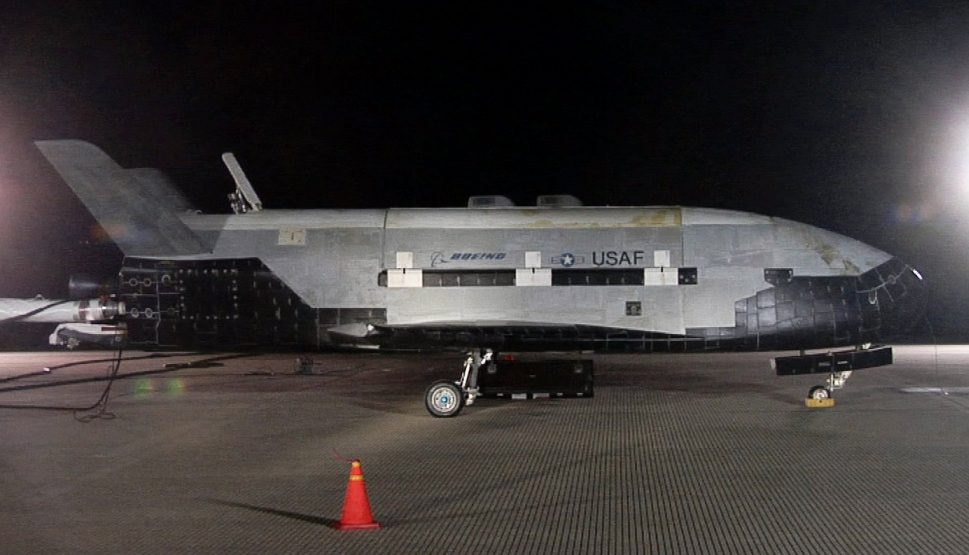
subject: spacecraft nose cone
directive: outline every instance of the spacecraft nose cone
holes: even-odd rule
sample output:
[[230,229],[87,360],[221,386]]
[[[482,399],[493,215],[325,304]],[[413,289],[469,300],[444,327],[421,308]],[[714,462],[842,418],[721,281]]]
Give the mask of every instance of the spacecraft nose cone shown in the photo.
[[895,258],[867,272],[860,277],[860,291],[863,295],[862,301],[863,305],[867,302],[866,313],[875,318],[865,323],[867,328],[877,328],[879,337],[886,340],[901,335],[918,323],[924,314],[927,298],[927,288],[924,278],[917,270]]

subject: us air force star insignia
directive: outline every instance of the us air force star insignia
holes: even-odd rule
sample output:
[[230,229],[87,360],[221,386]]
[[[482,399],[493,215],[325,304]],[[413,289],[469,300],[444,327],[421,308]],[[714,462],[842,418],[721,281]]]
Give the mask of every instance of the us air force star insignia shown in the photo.
[[561,256],[562,265],[568,267],[573,266],[575,262],[575,259],[573,255],[569,253],[566,253]]

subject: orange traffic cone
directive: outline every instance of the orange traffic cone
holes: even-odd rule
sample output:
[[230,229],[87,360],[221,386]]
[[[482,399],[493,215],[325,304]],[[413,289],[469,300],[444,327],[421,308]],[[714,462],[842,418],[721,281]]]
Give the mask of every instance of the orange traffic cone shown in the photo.
[[367,496],[360,460],[352,460],[351,468],[342,516],[340,522],[335,526],[339,530],[379,529],[380,525],[374,521]]

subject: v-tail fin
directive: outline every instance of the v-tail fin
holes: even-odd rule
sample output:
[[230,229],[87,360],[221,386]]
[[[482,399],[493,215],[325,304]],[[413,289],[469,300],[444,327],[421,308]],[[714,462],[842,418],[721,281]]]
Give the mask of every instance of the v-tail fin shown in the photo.
[[99,148],[85,141],[73,140],[53,140],[34,143],[126,256],[146,256],[151,257],[201,254],[209,251],[197,235],[178,218],[172,209],[185,204],[182,196],[170,203],[171,191],[155,191],[151,188],[159,181],[136,171],[124,169]]

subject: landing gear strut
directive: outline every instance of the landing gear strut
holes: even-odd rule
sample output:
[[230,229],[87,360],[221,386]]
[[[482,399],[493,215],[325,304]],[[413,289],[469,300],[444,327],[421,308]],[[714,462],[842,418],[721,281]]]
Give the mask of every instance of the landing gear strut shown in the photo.
[[425,405],[432,416],[439,417],[452,417],[457,415],[464,406],[473,404],[478,394],[478,375],[479,369],[494,360],[494,352],[490,349],[469,351],[459,382],[444,380],[436,381],[428,387],[424,395]]
[[[852,350],[848,350],[809,354],[802,350],[797,356],[779,357],[772,359],[771,363],[778,376],[785,376],[805,374],[829,374],[825,384],[812,387],[808,394],[808,401],[825,401],[831,399],[834,391],[842,388],[854,370],[886,366],[893,363],[892,347],[874,346],[866,343],[858,346]],[[829,407],[832,402],[824,404]]]
[[846,382],[852,373],[851,369],[844,371],[836,371],[830,373],[825,385],[818,385],[811,388],[808,394],[808,399],[819,400],[825,400],[833,397],[833,392],[844,387]]

